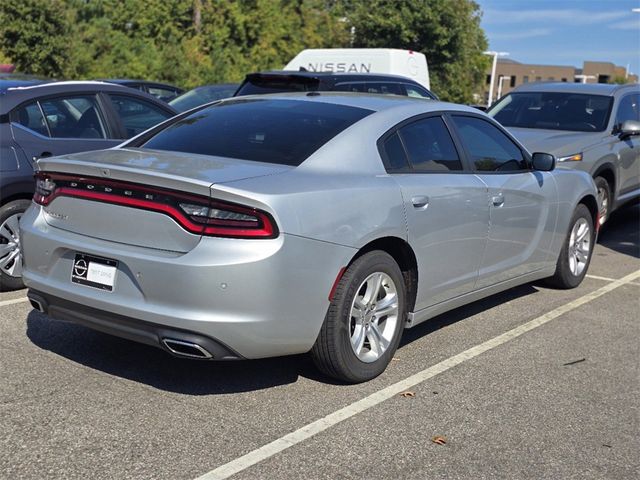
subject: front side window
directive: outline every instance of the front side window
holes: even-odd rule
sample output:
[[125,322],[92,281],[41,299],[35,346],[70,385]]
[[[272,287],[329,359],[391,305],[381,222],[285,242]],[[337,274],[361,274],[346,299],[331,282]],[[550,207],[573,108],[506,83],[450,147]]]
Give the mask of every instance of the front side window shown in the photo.
[[125,138],[130,138],[171,117],[172,115],[158,107],[147,101],[128,96],[109,94],[113,105],[125,129],[126,134]]
[[52,98],[47,100],[40,100],[40,104],[52,138],[107,138],[105,124],[95,95],[78,95],[71,97]]
[[417,98],[424,98],[433,99],[433,96],[423,89],[413,85],[408,84],[404,84],[405,91],[407,96]]
[[274,99],[239,100],[215,104],[193,113],[173,123],[157,133],[141,146],[145,148],[174,151],[297,166],[319,148],[345,129],[373,112],[367,109],[318,102]]
[[490,172],[507,172],[528,170],[528,166],[521,150],[511,139],[490,122],[474,117],[454,115],[453,119],[462,141],[476,170]]
[[46,122],[36,101],[18,109],[15,115],[15,121],[19,124],[27,128],[44,136],[49,136],[47,128]]
[[616,115],[615,128],[620,128],[624,121],[631,120],[640,121],[640,94],[634,93],[623,97],[619,104]]
[[413,170],[419,172],[435,172],[458,171],[462,170],[462,165],[452,139],[444,122],[441,117],[429,117],[414,122],[399,129],[399,134],[405,147]]
[[511,127],[589,132],[604,131],[607,125],[612,102],[612,98],[607,96],[557,92],[518,92],[508,94],[486,113],[504,126]]

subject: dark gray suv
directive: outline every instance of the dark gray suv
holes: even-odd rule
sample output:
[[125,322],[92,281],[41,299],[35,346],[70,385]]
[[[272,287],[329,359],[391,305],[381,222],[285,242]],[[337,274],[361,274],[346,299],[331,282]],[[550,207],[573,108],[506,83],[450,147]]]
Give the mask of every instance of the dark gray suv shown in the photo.
[[600,206],[600,223],[604,224],[612,211],[627,202],[640,197],[640,84],[623,85],[560,83],[533,83],[520,86],[494,104],[486,113],[509,129],[530,151],[542,151],[554,154],[557,158],[558,166],[582,170],[591,174],[597,186]]
[[176,111],[165,103],[147,94],[122,86],[100,82],[73,82],[39,83],[35,81],[0,80],[0,291],[22,287],[21,274],[21,254],[18,222],[22,214],[30,204],[34,192],[33,163],[39,158],[112,147],[162,121],[175,115]]

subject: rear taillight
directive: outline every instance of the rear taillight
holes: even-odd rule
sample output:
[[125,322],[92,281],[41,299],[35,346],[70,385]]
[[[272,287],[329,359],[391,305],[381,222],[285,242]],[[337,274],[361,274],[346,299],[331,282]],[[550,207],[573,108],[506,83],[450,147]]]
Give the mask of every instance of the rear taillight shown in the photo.
[[35,174],[36,184],[33,200],[37,203],[41,205],[46,205],[49,203],[51,196],[56,188],[56,184],[52,180],[51,178],[41,173]]
[[170,216],[183,228],[190,233],[233,238],[274,238],[278,236],[278,229],[271,215],[258,209],[220,200],[142,185],[87,177],[80,177],[62,174],[49,174],[37,173],[36,178],[36,191],[33,198],[34,202],[46,206],[59,196],[72,197],[152,211]]

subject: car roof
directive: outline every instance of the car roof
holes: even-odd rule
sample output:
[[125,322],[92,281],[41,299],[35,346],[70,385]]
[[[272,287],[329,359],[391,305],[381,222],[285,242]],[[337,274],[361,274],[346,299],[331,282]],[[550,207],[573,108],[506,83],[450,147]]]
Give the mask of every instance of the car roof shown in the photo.
[[228,103],[267,99],[295,100],[327,103],[371,110],[375,112],[380,112],[385,110],[406,108],[410,110],[418,109],[425,113],[443,110],[454,110],[484,115],[481,111],[473,107],[434,100],[425,101],[425,99],[398,95],[343,92],[323,92],[314,91],[310,92],[288,92],[268,94],[250,95],[225,99],[219,102]]
[[159,86],[163,86],[175,89],[179,89],[180,88],[170,84],[161,82],[144,80],[132,79],[98,79],[99,81],[121,85],[136,85]]
[[47,80],[33,79],[6,79],[2,78],[4,79],[0,79],[0,94],[6,94],[7,90],[12,88],[38,85],[49,82]]
[[57,82],[22,85],[8,88],[3,94],[2,101],[0,104],[0,114],[5,114],[9,112],[18,105],[26,101],[37,98],[53,95],[64,94],[70,92],[78,93],[87,92],[105,92],[120,93],[132,96],[137,96],[153,103],[169,111],[176,111],[172,107],[150,95],[144,92],[131,89],[125,86],[99,81],[64,81]]
[[622,85],[614,84],[589,84],[562,82],[536,82],[521,85],[514,89],[513,92],[549,92],[576,93],[613,96],[618,91],[628,89],[640,89],[640,84],[626,84]]

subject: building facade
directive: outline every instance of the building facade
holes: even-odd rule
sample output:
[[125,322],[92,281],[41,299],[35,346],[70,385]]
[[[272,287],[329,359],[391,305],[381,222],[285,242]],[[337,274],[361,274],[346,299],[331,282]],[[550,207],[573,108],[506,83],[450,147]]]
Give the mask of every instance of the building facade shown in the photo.
[[[494,100],[508,93],[516,87],[520,85],[532,82],[549,81],[566,82],[601,83],[612,83],[624,80],[628,83],[638,82],[638,75],[628,74],[626,68],[618,66],[608,62],[601,62],[585,61],[581,70],[571,66],[539,65],[521,63],[510,59],[498,58],[494,80],[494,87],[493,92]],[[487,104],[491,80],[491,69],[488,70],[482,99]]]

